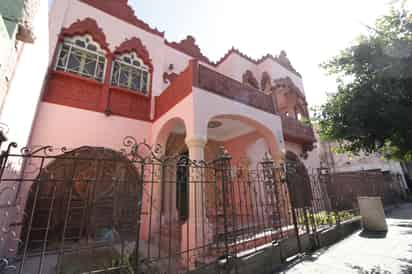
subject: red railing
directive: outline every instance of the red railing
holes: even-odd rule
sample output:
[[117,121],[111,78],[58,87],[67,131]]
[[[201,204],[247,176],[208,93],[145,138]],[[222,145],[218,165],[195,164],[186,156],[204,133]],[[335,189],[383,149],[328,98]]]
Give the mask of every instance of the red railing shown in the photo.
[[250,86],[244,84],[199,64],[197,72],[197,82],[193,84],[200,88],[216,94],[233,100],[253,107],[274,114],[276,113],[272,97]]
[[316,142],[316,140],[313,129],[310,125],[307,125],[300,121],[296,119],[282,115],[281,117],[282,119],[282,124],[285,140],[290,141],[310,143],[312,143]]

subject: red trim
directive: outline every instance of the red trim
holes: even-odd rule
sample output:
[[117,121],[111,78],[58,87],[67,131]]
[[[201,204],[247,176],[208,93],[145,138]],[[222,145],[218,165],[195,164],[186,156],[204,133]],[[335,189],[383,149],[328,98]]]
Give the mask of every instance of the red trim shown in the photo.
[[62,33],[61,31],[60,37],[61,39],[68,36],[84,35],[88,34],[92,36],[95,41],[99,43],[99,45],[109,53],[110,52],[109,45],[106,40],[106,37],[104,33],[95,20],[90,18],[87,18],[83,20],[78,20],[67,28],[63,28]]
[[291,66],[290,61],[288,63],[286,60],[286,55],[285,57],[283,50],[280,55],[275,57],[273,55],[269,54],[266,55],[257,60],[254,59],[247,55],[243,53],[239,50],[233,47],[218,61],[213,65],[218,66],[227,60],[232,54],[236,54],[252,63],[256,65],[258,65],[265,61],[265,60],[269,59],[277,63],[289,71],[301,78],[302,77],[300,73],[298,72]]
[[[270,59],[279,64],[299,77],[301,77],[301,74],[295,70],[286,56],[283,51],[276,57],[270,54],[264,56],[257,60],[250,57],[241,52],[237,49],[233,48],[228,51],[219,61],[215,63],[211,62],[209,58],[202,54],[199,47],[195,42],[195,38],[192,36],[187,36],[187,38],[179,42],[180,43],[165,41],[166,45],[201,61],[213,66],[218,66],[223,63],[233,52],[255,64],[259,64],[268,59]],[[133,9],[128,4],[128,0],[78,0],[80,1],[117,18],[140,28],[141,29],[158,36],[164,38],[164,33],[156,29],[151,27],[146,23],[138,18],[135,14]]]
[[74,78],[72,79],[83,81],[89,83],[87,84],[91,84],[102,87],[104,84],[105,83],[101,82],[97,81],[97,80],[85,77],[82,76],[74,73],[57,70],[51,70],[49,71],[50,75],[58,75],[70,78]]
[[[301,74],[295,70],[282,50],[279,56],[275,56],[268,54],[257,60],[254,59],[246,55],[234,48],[231,49],[216,63],[211,62],[209,58],[203,55],[193,36],[187,36],[187,38],[179,42],[173,42],[165,41],[166,45],[194,58],[213,66],[218,66],[222,63],[233,53],[237,54],[255,64],[259,64],[268,59],[270,59],[279,64],[299,77],[301,77]],[[149,26],[148,24],[136,17],[133,9],[128,4],[128,0],[78,0],[84,3],[115,17],[148,32],[161,37],[164,38],[164,33],[156,29]]]
[[112,114],[137,120],[150,121],[150,117],[151,101],[150,97],[129,91],[130,90],[114,87],[110,87],[106,89],[106,83],[101,83],[95,80],[86,78],[72,73],[50,70],[47,81],[43,101],[47,102],[96,112],[105,113],[109,110],[110,114]]
[[189,35],[178,43],[176,42],[171,42],[165,41],[165,44],[183,53],[201,61],[211,65],[214,65],[201,51],[200,47],[196,44],[196,41],[194,37]]
[[123,42],[120,46],[115,49],[114,54],[120,54],[125,53],[136,52],[136,53],[140,59],[141,58],[146,65],[149,66],[151,74],[153,71],[153,65],[149,53],[147,49],[143,44],[140,39],[139,39],[135,37],[130,39]]
[[106,66],[103,90],[103,94],[101,102],[101,109],[103,109],[107,114],[110,110],[110,105],[109,107],[110,101],[110,92],[109,87],[110,89],[111,74],[113,62],[114,57],[113,54],[108,54],[107,57],[107,64]]
[[112,86],[110,89],[110,98],[109,107],[111,114],[139,120],[147,121],[151,121],[150,117],[151,103],[151,98],[147,96],[122,88]]
[[136,91],[129,89],[117,86],[112,86],[111,84],[110,89],[113,90],[114,90],[127,93],[132,94],[136,96],[138,96],[148,99],[150,99],[150,96],[148,95],[146,95],[138,91]]
[[176,78],[178,75],[178,74],[173,72],[171,73],[164,72],[163,75],[163,81],[166,83],[170,83],[176,79]]
[[183,72],[178,75],[165,91],[162,92],[160,96],[156,96],[155,101],[155,120],[159,119],[163,115],[185,98],[192,93],[193,86],[196,79],[195,74],[198,64],[196,60],[191,60],[187,68]]
[[161,32],[158,30],[149,26],[148,24],[136,17],[134,11],[128,4],[128,0],[79,0],[82,2],[93,7],[102,11],[112,16],[131,24],[136,26],[148,32],[156,35],[164,38],[164,32]]
[[256,63],[258,62],[249,56],[243,53],[237,49],[233,47],[219,60],[219,61],[214,64],[217,66],[218,66],[227,60],[232,54],[236,54],[254,64],[258,64]]
[[71,73],[56,71],[51,71],[49,75],[44,94],[43,101],[87,110],[99,112],[102,112],[101,105],[103,84],[91,79],[88,79]]
[[[141,41],[141,40],[135,37],[128,40],[126,40],[119,46],[115,49],[114,54],[118,54],[134,52],[138,55],[138,57],[142,59],[145,65],[149,66],[150,77],[150,81],[148,84],[148,94],[146,95],[140,95],[139,93],[140,96],[151,97],[153,84],[154,71],[154,67],[148,51],[147,49]],[[129,91],[135,94],[137,94],[131,90]],[[116,88],[124,89],[125,88],[117,87]]]

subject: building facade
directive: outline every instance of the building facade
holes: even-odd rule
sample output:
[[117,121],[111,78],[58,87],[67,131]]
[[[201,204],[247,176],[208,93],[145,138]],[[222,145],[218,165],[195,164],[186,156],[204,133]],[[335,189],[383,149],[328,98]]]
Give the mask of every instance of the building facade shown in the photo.
[[[161,156],[184,155],[195,162],[212,161],[218,155],[220,147],[224,147],[231,156],[231,165],[252,168],[257,167],[267,152],[278,166],[288,152],[304,162],[316,141],[312,127],[308,124],[309,114],[301,75],[295,69],[283,51],[278,56],[266,55],[257,61],[233,48],[217,62],[211,62],[201,51],[194,38],[190,36],[179,42],[166,41],[163,33],[137,18],[126,0],[107,1],[95,0],[55,0],[49,12],[48,33],[39,33],[41,50],[34,48],[25,52],[26,61],[36,59],[36,69],[31,71],[27,68],[19,70],[0,120],[10,126],[9,140],[17,141],[20,148],[27,146],[33,149],[46,146],[61,147],[66,151],[84,156],[119,151],[127,135],[150,146],[159,146]],[[185,205],[177,204],[180,188],[176,185],[159,187],[151,185],[143,193],[159,208],[169,204],[168,214],[156,212],[161,216],[176,223],[178,234],[190,234],[182,239],[181,247],[196,247],[196,234],[197,220],[192,206],[197,197],[203,197],[196,188],[184,190],[187,197]],[[32,174],[23,187],[0,192],[6,198],[16,196],[21,205],[10,203],[9,218],[16,220],[19,208],[34,208],[28,198],[34,193],[33,188],[47,173],[51,182],[58,175],[58,157],[52,161],[47,156],[40,166],[46,173]],[[151,238],[151,231],[162,231],[161,223],[156,227],[147,217],[142,223],[141,234],[143,239]],[[98,177],[99,171],[86,165],[73,178],[88,176]],[[27,162],[14,162],[13,169],[17,175],[20,169],[27,169]],[[320,163],[313,156],[306,162],[307,168],[318,168]],[[103,173],[108,178],[114,178],[119,171],[113,166],[109,166],[110,174]],[[16,230],[18,235],[25,230],[22,220]],[[16,115],[16,108],[21,109],[23,115]],[[59,218],[49,210],[50,218]],[[44,26],[44,16],[37,22]],[[10,249],[10,243],[3,243],[3,247]],[[251,198],[244,203],[251,203],[257,199]],[[47,196],[47,188],[39,197]],[[130,171],[131,176],[137,176],[135,171]],[[143,211],[149,207],[143,204]],[[24,78],[31,74],[30,80]]]

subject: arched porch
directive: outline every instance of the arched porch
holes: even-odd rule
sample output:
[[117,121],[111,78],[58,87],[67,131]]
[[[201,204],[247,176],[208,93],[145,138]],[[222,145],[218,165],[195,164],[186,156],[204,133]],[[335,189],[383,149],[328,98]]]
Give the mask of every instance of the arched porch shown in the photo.
[[[247,180],[239,181],[239,185],[231,184],[230,189],[222,190],[222,176],[226,176],[226,181],[238,176],[236,169],[241,166],[245,169],[262,169],[260,164],[265,154],[269,154],[276,161],[281,161],[283,157],[284,145],[280,118],[272,114],[228,100],[224,98],[195,89],[190,97],[186,98],[173,109],[157,120],[153,127],[152,138],[154,144],[159,144],[163,147],[162,152],[165,157],[172,157],[183,153],[187,155],[190,160],[201,164],[196,168],[189,167],[188,177],[187,204],[189,209],[187,217],[179,226],[181,238],[181,250],[186,251],[189,257],[198,257],[198,251],[194,252],[187,250],[195,250],[217,240],[220,236],[218,232],[223,226],[223,209],[225,204],[230,210],[226,214],[238,219],[239,223],[241,218],[243,227],[237,224],[236,229],[243,230],[248,224],[256,233],[261,232],[273,222],[268,220],[275,216],[264,213],[264,208],[263,200],[268,200],[270,195],[266,195],[263,180],[258,182],[255,186],[247,188]],[[157,197],[162,197],[162,208],[172,212],[171,216],[175,221],[180,209],[176,208],[177,188],[174,182],[171,187],[165,187],[153,193]],[[230,170],[220,171],[208,177],[208,168],[215,171],[220,169],[212,162],[217,159],[221,147],[225,148],[227,154],[231,156]],[[249,219],[249,223],[242,220],[248,216],[261,214],[260,221]],[[166,176],[177,176],[176,169]],[[233,225],[232,233],[237,233]],[[207,184],[210,177],[213,183]],[[248,198],[243,196],[248,191]],[[230,200],[231,204],[225,203]]]

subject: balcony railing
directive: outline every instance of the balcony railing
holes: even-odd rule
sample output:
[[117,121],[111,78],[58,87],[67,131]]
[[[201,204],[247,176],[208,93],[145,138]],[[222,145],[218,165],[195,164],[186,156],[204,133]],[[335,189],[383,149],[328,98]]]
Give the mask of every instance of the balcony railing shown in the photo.
[[260,91],[250,86],[244,84],[199,64],[197,72],[197,82],[195,86],[216,94],[233,100],[253,107],[270,113],[276,114],[274,103],[272,97],[263,93]]
[[306,125],[300,121],[296,119],[282,115],[281,116],[282,120],[282,124],[284,136],[286,141],[292,141],[299,142],[312,143],[316,142],[316,138],[313,129],[310,125]]

